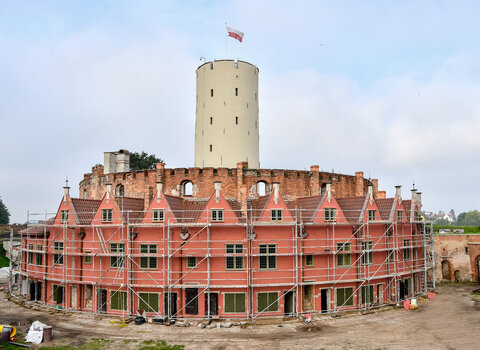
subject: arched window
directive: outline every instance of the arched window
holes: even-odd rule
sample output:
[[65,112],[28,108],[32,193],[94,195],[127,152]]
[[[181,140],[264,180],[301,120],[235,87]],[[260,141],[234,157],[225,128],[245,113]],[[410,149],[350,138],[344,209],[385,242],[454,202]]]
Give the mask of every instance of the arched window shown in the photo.
[[257,195],[261,196],[265,196],[267,193],[267,183],[263,181],[259,181],[256,186],[257,186]]
[[184,181],[182,184],[182,195],[185,196],[193,196],[193,183],[190,181]]
[[120,197],[125,196],[125,190],[123,185],[122,184],[118,184],[115,188],[115,196],[116,196]]

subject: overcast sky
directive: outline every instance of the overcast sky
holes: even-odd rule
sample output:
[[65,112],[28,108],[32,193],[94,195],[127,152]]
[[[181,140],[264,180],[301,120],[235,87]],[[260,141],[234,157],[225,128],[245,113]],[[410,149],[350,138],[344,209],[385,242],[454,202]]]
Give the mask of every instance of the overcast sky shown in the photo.
[[480,28],[478,18],[480,3],[476,1],[247,1],[62,1],[34,1],[0,0],[0,196],[10,210],[13,222],[26,222],[27,212],[55,212],[60,202],[66,177],[70,180],[73,195],[78,197],[78,183],[94,164],[103,163],[103,152],[124,149],[153,153],[165,160],[169,168],[194,166],[195,72],[202,56],[208,60],[225,58],[225,23],[245,33],[243,44],[228,39],[228,58],[239,58],[259,66],[260,140],[261,168],[307,169],[317,163],[321,169],[351,174],[363,170],[366,177],[379,178],[379,187],[393,196],[395,185],[403,185],[404,198],[408,196],[413,180],[423,195],[425,209],[431,211],[455,209],[457,213],[480,208]]

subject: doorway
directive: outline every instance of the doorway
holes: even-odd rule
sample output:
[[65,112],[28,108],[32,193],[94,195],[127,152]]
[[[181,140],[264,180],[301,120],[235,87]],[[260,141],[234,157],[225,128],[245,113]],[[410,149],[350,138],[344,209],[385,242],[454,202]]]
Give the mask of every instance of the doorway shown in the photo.
[[476,259],[477,276],[477,282],[479,282],[480,284],[480,257],[479,255]]
[[29,289],[30,295],[30,300],[33,301],[41,301],[42,299],[42,282],[38,282],[32,281],[30,283],[30,291]]
[[205,293],[205,316],[214,316],[218,315],[218,294],[216,293]]
[[177,313],[177,293],[165,293],[164,296],[164,311],[165,315],[169,318],[175,318]]
[[400,301],[401,300],[405,299],[405,286],[403,281],[398,281],[399,297]]
[[107,312],[107,290],[105,289],[99,289],[98,292],[98,299],[97,297],[98,302],[97,309],[98,313],[102,313],[103,314]]
[[304,312],[313,310],[313,304],[314,286],[312,285],[304,285],[303,290],[303,310]]
[[449,281],[451,280],[450,271],[450,262],[446,260],[443,260],[441,264],[442,272],[442,276],[443,280],[447,280]]
[[188,314],[194,315],[198,314],[198,288],[186,288],[185,291],[185,313]]
[[284,292],[284,313],[285,317],[293,317],[296,313],[296,306],[295,308],[296,302],[295,291],[288,291]]
[[328,311],[328,289],[321,289],[321,313],[327,313]]
[[71,308],[73,309],[77,309],[78,305],[78,287],[76,286],[71,286]]

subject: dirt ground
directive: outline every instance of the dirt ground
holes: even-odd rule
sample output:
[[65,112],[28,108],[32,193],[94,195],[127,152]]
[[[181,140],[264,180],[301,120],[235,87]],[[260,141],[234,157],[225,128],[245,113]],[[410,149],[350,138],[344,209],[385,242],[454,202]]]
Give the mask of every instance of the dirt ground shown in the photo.
[[11,302],[5,302],[2,294],[0,304],[0,324],[17,324],[20,332],[25,333],[25,330],[35,319],[54,327],[55,344],[69,344],[74,347],[86,343],[92,338],[101,338],[113,340],[105,344],[107,349],[135,349],[143,340],[164,340],[169,344],[184,344],[186,349],[295,349],[468,349],[480,349],[480,297],[474,297],[472,290],[479,288],[477,284],[447,284],[438,286],[436,297],[420,304],[419,310],[409,310],[390,308],[366,314],[355,313],[334,318],[329,315],[323,315],[314,319],[314,325],[308,326],[298,321],[293,321],[270,324],[256,324],[245,329],[239,327],[204,329],[195,326],[187,327],[168,326],[153,324],[134,325],[133,322],[121,329],[118,324],[112,324],[112,318],[103,318],[82,314],[71,314],[67,315],[57,312],[38,311],[23,307]]

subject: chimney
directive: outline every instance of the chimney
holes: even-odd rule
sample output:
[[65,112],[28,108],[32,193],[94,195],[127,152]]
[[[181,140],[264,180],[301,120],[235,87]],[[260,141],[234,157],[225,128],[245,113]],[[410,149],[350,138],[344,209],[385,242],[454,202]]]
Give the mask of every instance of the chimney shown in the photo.
[[214,181],[215,195],[215,199],[217,203],[220,199],[221,183],[220,181],[216,181],[215,183]]
[[395,197],[396,196],[398,201],[401,201],[401,187],[402,187],[401,185],[397,185],[396,187],[395,185],[396,191]]
[[417,200],[420,206],[421,206],[422,202],[422,192],[417,192],[416,194]]
[[157,193],[157,202],[160,202],[161,197],[160,195],[163,191],[163,183],[159,181],[157,183],[156,181]]
[[330,203],[332,196],[331,183],[326,183],[326,188],[327,198]]
[[64,201],[65,203],[68,196],[69,198],[69,191],[70,187],[68,185],[68,180],[67,178],[65,187],[63,187],[64,191]]
[[370,201],[372,202],[373,200],[373,184],[368,184],[367,189],[367,193]]
[[112,183],[108,182],[106,184],[106,198],[108,203],[109,197],[110,199],[111,193]]
[[417,201],[417,189],[414,188],[410,191],[412,191],[412,203],[416,203]]
[[273,185],[274,199],[275,203],[278,203],[279,199],[279,186],[280,186],[279,182],[274,182]]

